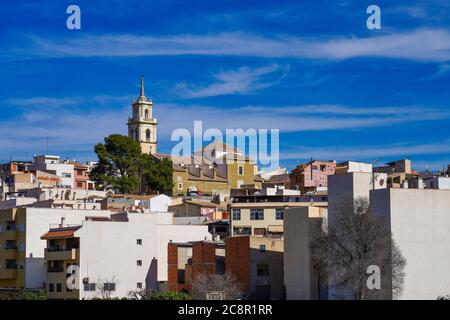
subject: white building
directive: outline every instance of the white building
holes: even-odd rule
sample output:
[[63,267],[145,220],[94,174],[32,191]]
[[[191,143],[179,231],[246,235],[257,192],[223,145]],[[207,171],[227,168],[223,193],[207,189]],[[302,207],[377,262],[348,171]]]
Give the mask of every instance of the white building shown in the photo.
[[35,156],[33,162],[29,168],[30,171],[36,170],[47,171],[56,175],[61,178],[61,186],[65,188],[74,188],[74,164],[68,163],[61,161],[59,156],[47,155],[41,155],[39,156]]
[[390,222],[391,231],[397,244],[406,260],[404,289],[400,299],[426,299],[435,300],[439,296],[450,294],[450,190],[409,189],[391,188],[382,190],[375,190],[370,192],[370,201],[375,213],[387,217]]
[[432,177],[426,178],[423,181],[425,185],[425,188],[429,189],[433,189],[450,190],[450,177],[436,176]]
[[[67,225],[80,225],[87,216],[102,216],[107,217],[112,213],[109,211],[73,210],[61,209],[39,208],[18,208],[0,211],[0,288],[43,288],[46,280],[46,268],[44,258],[45,241],[40,239],[43,234],[47,232],[50,226],[58,226],[63,218]],[[5,250],[8,245],[9,250]]]
[[168,210],[169,205],[171,201],[171,197],[168,196],[163,194],[158,195],[154,196],[147,200],[142,200],[138,202],[140,202],[138,205],[148,208],[150,212],[167,212]]
[[[111,215],[111,219],[92,219],[85,221],[77,228],[60,228],[50,230],[44,238],[48,241],[48,247],[47,264],[58,268],[49,270],[47,274],[47,294],[50,299],[90,299],[102,296],[106,282],[108,289],[108,297],[127,297],[130,291],[135,291],[141,289],[164,289],[167,281],[167,254],[169,241],[182,242],[201,240],[210,237],[207,226],[193,225],[174,225],[171,220],[166,218],[169,214],[161,215],[157,213],[124,213]],[[78,289],[70,291],[66,285],[67,277],[67,267],[75,263],[79,268],[79,276],[76,281]],[[61,241],[60,250],[54,250],[59,241]],[[68,243],[76,245],[67,248]]]
[[286,300],[313,300],[318,299],[327,295],[326,282],[321,280],[316,270],[314,270],[310,248],[310,242],[315,236],[314,232],[320,231],[320,226],[326,218],[318,207],[305,207],[291,208],[286,210],[284,218],[284,282],[286,290]]

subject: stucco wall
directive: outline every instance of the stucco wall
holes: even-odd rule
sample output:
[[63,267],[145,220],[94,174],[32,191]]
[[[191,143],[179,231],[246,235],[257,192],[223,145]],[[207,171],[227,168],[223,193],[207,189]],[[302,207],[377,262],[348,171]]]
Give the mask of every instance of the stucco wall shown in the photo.
[[407,261],[405,269],[406,274],[403,294],[399,299],[436,299],[439,295],[450,294],[450,190],[402,189],[371,190],[371,203],[375,213],[390,217],[391,229],[395,240]]

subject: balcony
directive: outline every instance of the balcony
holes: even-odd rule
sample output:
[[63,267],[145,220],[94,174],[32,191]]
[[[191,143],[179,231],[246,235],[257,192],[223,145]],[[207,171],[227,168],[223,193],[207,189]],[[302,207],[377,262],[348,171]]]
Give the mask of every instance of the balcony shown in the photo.
[[15,248],[6,248],[1,250],[0,251],[0,257],[4,258],[6,260],[13,260],[17,259],[17,249]]
[[17,240],[17,232],[14,230],[5,230],[5,232],[3,232],[3,236],[4,240]]
[[17,278],[17,269],[0,269],[0,280],[12,280]]
[[75,248],[74,248],[67,250],[53,250],[46,248],[44,254],[44,259],[48,261],[49,260],[75,260],[79,259],[79,249]]

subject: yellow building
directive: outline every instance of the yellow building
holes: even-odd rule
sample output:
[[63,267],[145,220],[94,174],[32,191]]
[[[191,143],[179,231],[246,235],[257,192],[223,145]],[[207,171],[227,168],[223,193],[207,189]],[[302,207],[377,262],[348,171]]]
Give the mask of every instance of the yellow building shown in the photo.
[[47,269],[46,292],[47,299],[79,299],[79,289],[71,288],[67,285],[68,280],[67,272],[72,265],[76,266],[80,266],[79,238],[74,236],[74,233],[82,226],[75,226],[73,227],[52,228],[40,238],[47,241],[47,245],[45,251],[44,258],[46,262]]
[[85,210],[50,208],[23,207],[10,209],[0,210],[0,288],[33,289],[38,289],[45,288],[46,284],[46,278],[45,274],[47,269],[45,262],[47,255],[45,251],[45,241],[41,240],[41,236],[51,228],[65,223],[71,225],[79,225],[88,217],[96,216],[109,217],[112,211],[102,210]]
[[7,209],[0,212],[0,288],[16,288],[20,289],[25,288],[25,268],[26,262],[25,249],[25,214],[18,209]]
[[256,195],[252,194],[239,196],[232,194],[231,197],[233,202],[230,205],[230,225],[231,235],[263,235],[282,236],[284,232],[284,211],[289,208],[302,207],[315,207],[311,210],[319,217],[325,217],[327,214],[327,198],[319,196],[294,196],[272,195]]
[[226,144],[221,141],[215,141],[195,152],[193,157],[185,159],[174,159],[167,155],[155,155],[160,159],[166,157],[171,159],[173,163],[173,195],[184,195],[188,193],[195,193],[204,195],[208,195],[241,188],[243,186],[253,186],[260,189],[262,184],[262,179],[256,175],[258,168],[255,162],[243,155],[241,151]]

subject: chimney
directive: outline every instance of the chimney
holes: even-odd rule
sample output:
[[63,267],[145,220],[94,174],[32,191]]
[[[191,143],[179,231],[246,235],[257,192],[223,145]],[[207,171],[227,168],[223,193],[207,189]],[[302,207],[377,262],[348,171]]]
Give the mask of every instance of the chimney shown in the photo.
[[65,217],[61,217],[61,220],[60,227],[63,228],[65,224]]

